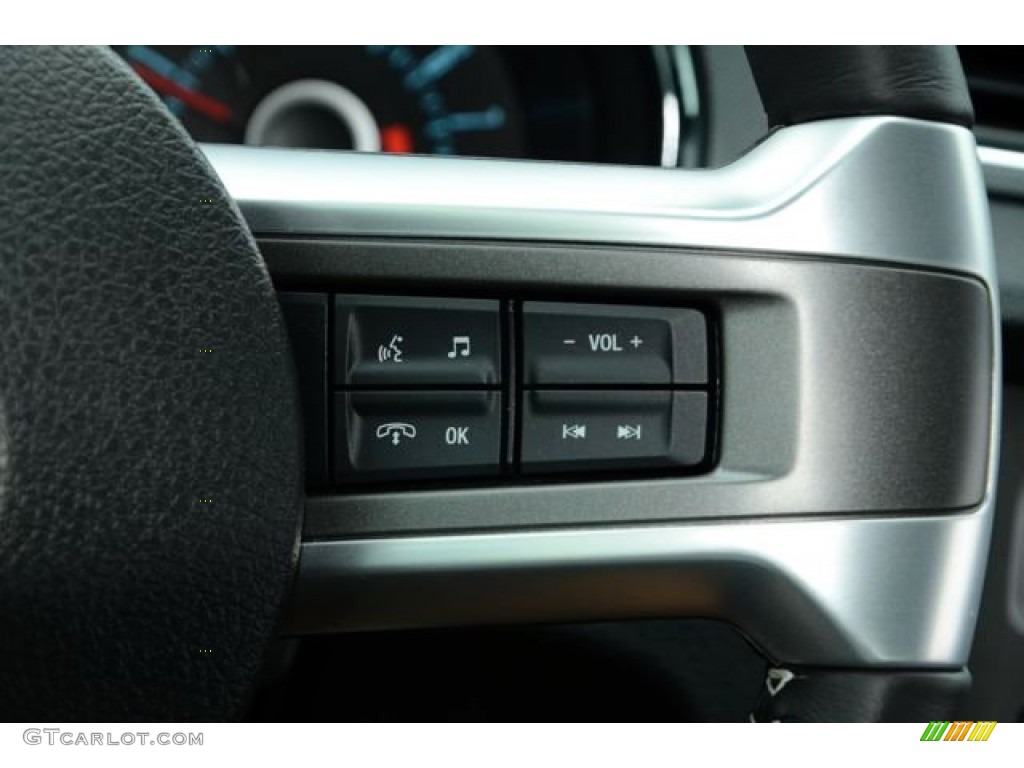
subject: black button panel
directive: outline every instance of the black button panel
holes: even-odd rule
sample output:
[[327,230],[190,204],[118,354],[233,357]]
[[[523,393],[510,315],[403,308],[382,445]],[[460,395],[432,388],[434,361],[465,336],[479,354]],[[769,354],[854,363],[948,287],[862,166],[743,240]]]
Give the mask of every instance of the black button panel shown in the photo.
[[386,392],[359,391],[335,393],[335,451],[337,480],[342,483],[357,480],[418,479],[453,476],[465,477],[497,474],[501,465],[502,441],[500,393],[493,391],[471,391],[457,392],[420,391]]
[[499,301],[348,295],[339,295],[334,298],[335,380],[338,385],[350,387],[409,387],[426,386],[487,387],[500,385],[501,339]]
[[523,473],[694,466],[703,462],[707,437],[708,396],[705,392],[552,390],[548,391],[526,391],[523,396],[521,466]]
[[708,381],[707,325],[703,314],[693,309],[634,306],[524,302],[522,309],[524,378],[525,387],[615,385],[706,385]]
[[694,473],[712,467],[717,384],[710,319],[695,308],[339,294],[280,294],[291,336],[302,395],[306,435],[307,475],[310,491],[367,482],[425,481],[563,474],[576,478],[592,473],[603,478],[614,472]]

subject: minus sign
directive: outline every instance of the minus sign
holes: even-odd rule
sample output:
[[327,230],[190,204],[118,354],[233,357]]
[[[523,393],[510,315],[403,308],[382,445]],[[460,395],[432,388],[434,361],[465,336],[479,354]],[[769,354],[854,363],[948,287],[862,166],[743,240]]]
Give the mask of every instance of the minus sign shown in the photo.
[[573,339],[565,339],[564,341],[563,339],[563,343],[567,345],[573,345],[577,342]]

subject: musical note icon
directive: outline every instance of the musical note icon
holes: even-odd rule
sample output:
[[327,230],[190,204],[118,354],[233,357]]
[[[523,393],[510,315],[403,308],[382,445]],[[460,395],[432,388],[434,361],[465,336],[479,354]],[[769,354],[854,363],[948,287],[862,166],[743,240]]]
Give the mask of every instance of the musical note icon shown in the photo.
[[452,350],[447,353],[448,359],[454,359],[458,356],[467,357],[471,355],[471,340],[469,336],[454,336],[452,339]]

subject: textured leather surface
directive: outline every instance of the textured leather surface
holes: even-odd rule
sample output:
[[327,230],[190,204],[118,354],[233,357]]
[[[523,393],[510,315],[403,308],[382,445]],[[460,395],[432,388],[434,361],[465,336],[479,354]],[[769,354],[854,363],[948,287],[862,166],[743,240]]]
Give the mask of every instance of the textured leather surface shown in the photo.
[[747,46],[747,54],[771,127],[803,123],[826,118],[862,115],[895,115],[969,126],[973,125],[973,109],[957,51],[954,46]]
[[765,686],[754,710],[753,717],[758,722],[927,722],[933,720],[953,720],[977,716],[961,711],[970,687],[971,677],[968,671],[872,672],[801,670],[773,696]]
[[265,267],[234,206],[189,140],[157,101],[109,51],[94,48],[0,50],[0,624],[0,720],[206,720],[238,717],[270,637],[294,567],[301,505],[301,461],[297,395],[286,337]]

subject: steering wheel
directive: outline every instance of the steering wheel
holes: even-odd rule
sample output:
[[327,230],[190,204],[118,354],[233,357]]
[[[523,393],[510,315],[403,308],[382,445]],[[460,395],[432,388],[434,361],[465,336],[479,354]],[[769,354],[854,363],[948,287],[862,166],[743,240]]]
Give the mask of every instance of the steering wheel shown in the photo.
[[[989,542],[1000,391],[997,296],[986,199],[971,132],[971,108],[955,49],[909,47],[748,49],[773,135],[725,169],[693,171],[197,146],[145,86],[108,50],[63,48],[7,48],[0,52],[0,222],[0,676],[5,717],[22,720],[220,720],[240,717],[273,636],[368,629],[701,615],[733,622],[775,663],[806,682],[768,703],[769,717],[918,717],[950,707],[963,688]],[[403,487],[328,483],[307,496],[304,466],[336,459],[330,431],[342,420],[326,360],[335,338],[327,297],[364,293],[543,301],[696,307],[710,322],[708,450],[699,472],[496,479]],[[274,285],[312,298],[308,338],[286,332]],[[523,404],[515,375],[501,389],[513,432]]]

